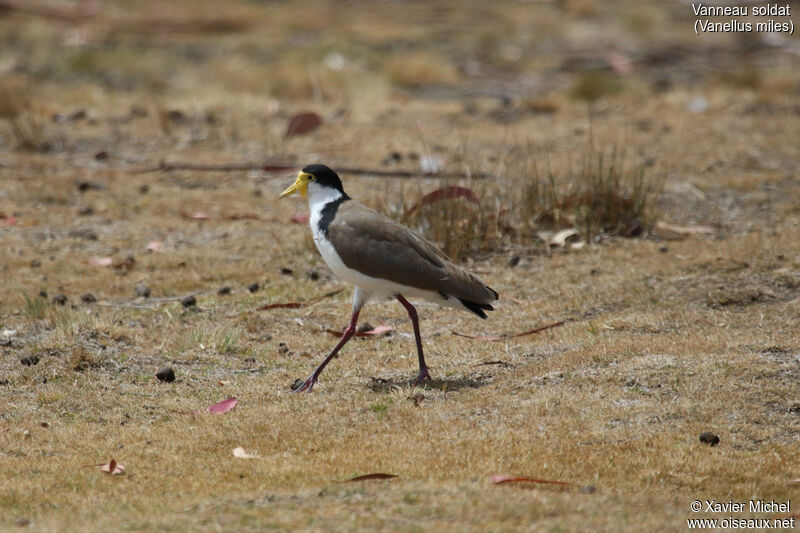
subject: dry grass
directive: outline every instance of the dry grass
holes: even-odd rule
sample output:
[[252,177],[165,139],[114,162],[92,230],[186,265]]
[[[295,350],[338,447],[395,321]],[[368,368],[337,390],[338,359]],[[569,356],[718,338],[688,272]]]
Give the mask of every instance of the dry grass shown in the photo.
[[[177,1],[166,11],[153,5],[115,5],[78,28],[14,15],[1,19],[2,68],[26,73],[32,107],[47,102],[40,132],[17,134],[11,122],[29,107],[3,96],[0,141],[0,264],[5,282],[0,319],[0,529],[47,531],[171,530],[610,531],[684,531],[692,499],[784,501],[796,495],[800,358],[800,189],[795,178],[800,151],[798,139],[796,57],[773,61],[776,49],[750,50],[747,64],[727,77],[709,65],[738,64],[741,48],[695,38],[679,2],[640,7],[592,2],[482,4],[471,11],[451,2],[360,5],[232,2],[225,15],[237,24],[208,26],[218,11],[213,4]],[[406,180],[343,176],[348,193],[399,219],[429,192],[445,186],[469,187],[480,204],[460,198],[423,206],[408,220],[472,266],[502,297],[488,322],[423,303],[419,307],[426,352],[435,380],[431,387],[411,388],[417,360],[407,316],[396,302],[372,302],[361,320],[396,328],[389,337],[355,339],[327,369],[313,395],[293,396],[289,385],[308,374],[337,340],[324,331],[345,326],[353,290],[334,279],[311,244],[308,226],[289,222],[305,203],[276,197],[294,176],[263,176],[257,173],[128,172],[164,159],[214,162],[277,159],[345,166],[420,169],[426,156],[450,170],[492,172],[499,180]],[[589,97],[574,94],[586,67],[596,72],[606,46],[641,59],[619,88]],[[320,113],[325,124],[309,136],[282,138],[291,115],[308,109]],[[451,332],[511,334],[561,320],[567,325],[533,336],[486,343],[454,336]],[[572,481],[577,487],[491,485],[493,473]],[[542,241],[542,232],[570,227],[579,230],[584,247],[556,247]],[[653,216],[674,226],[712,226],[713,235],[653,229]],[[233,395],[240,402],[232,412],[212,416],[204,408]],[[374,472],[397,474],[393,480],[343,483],[349,477]],[[95,466],[114,458],[127,467],[123,476],[108,476]],[[263,303],[311,302],[303,308],[257,311]],[[154,373],[165,364],[176,370],[176,382],[159,383]],[[713,449],[697,441],[701,431],[716,432],[722,441]],[[105,257],[126,268],[92,266],[89,259]],[[141,282],[152,290],[148,300],[133,292]],[[192,293],[198,305],[184,308],[179,298]],[[238,445],[259,458],[234,458]],[[632,15],[660,23],[631,25]]]

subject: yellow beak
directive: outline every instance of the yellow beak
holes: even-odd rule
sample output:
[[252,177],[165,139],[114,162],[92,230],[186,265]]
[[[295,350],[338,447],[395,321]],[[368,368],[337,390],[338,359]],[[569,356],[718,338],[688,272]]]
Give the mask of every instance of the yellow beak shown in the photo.
[[299,192],[301,196],[305,197],[307,192],[307,186],[311,176],[310,174],[304,173],[302,171],[298,173],[298,177],[294,183],[281,193],[280,198],[282,199],[287,197],[295,193],[295,192]]

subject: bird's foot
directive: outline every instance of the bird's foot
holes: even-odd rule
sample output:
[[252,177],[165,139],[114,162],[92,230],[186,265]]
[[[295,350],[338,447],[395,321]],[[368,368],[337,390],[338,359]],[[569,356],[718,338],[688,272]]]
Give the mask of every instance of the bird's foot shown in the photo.
[[293,390],[294,393],[311,392],[313,387],[316,383],[316,379],[312,376],[304,382],[299,386]]
[[414,383],[415,386],[419,386],[431,381],[432,379],[429,372],[427,367],[422,367],[418,376],[415,380]]

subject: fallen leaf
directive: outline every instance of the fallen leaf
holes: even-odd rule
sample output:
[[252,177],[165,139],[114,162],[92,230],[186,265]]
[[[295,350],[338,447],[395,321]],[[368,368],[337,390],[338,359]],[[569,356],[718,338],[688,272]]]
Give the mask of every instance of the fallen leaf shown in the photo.
[[93,257],[88,259],[88,263],[92,266],[99,267],[107,267],[113,264],[113,260],[111,257]]
[[300,213],[295,213],[290,216],[290,221],[297,224],[304,224],[308,223],[309,219],[309,215],[308,214]]
[[5,220],[4,224],[2,225],[7,226],[11,226],[15,225],[18,221],[18,218],[13,215],[7,215],[3,213],[0,213],[0,219]]
[[522,477],[517,477],[502,475],[492,475],[490,479],[492,483],[496,485],[510,483],[528,482],[531,483],[565,485],[570,486],[575,484],[570,482]]
[[164,247],[164,246],[163,242],[159,241],[152,241],[146,245],[146,251],[151,252],[159,252],[163,251]]
[[303,135],[314,131],[322,125],[322,120],[320,116],[313,112],[303,112],[295,115],[291,118],[285,133],[285,137],[291,137],[297,135]]
[[299,308],[306,304],[300,302],[284,302],[282,303],[278,303],[263,305],[257,308],[257,310],[266,310],[280,308]]
[[[374,337],[383,335],[393,330],[392,326],[385,325],[381,325],[369,330],[355,333],[355,337]],[[335,336],[340,337],[344,334],[344,332],[331,329],[326,329],[325,331],[330,334]]]
[[235,397],[230,397],[218,403],[208,407],[207,410],[212,413],[217,414],[222,414],[227,412],[233,409],[237,405],[238,401]]
[[370,480],[379,480],[397,478],[398,476],[393,474],[383,473],[372,473],[369,474],[353,477],[345,481],[354,482]]
[[460,333],[453,331],[452,334],[458,336],[475,340],[488,341],[498,341],[520,337],[535,334],[550,329],[564,325],[567,321],[560,321],[555,323],[531,330],[516,334],[510,335],[495,336],[489,335],[469,335]]
[[102,471],[107,473],[110,475],[118,475],[123,474],[125,470],[125,466],[121,463],[117,463],[113,458],[108,463],[95,465],[101,467]]
[[260,458],[256,455],[254,455],[247,452],[241,447],[237,447],[233,449],[233,455],[240,459],[255,459]]
[[578,231],[573,228],[567,228],[569,229],[564,229],[557,232],[549,239],[549,245],[552,246],[561,248],[565,247],[568,241],[572,238],[578,236]]
[[419,203],[412,206],[404,215],[408,216],[418,209],[419,207],[427,205],[446,199],[464,198],[474,204],[479,205],[479,200],[476,194],[470,189],[458,186],[449,186],[432,191],[424,196]]

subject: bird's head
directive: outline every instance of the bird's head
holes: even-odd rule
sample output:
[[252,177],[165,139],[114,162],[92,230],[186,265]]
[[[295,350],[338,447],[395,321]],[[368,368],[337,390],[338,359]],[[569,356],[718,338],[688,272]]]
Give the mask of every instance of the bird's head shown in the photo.
[[331,169],[325,165],[317,164],[313,164],[305,167],[299,172],[295,182],[284,191],[280,196],[280,198],[288,197],[296,192],[305,197],[308,191],[309,187],[315,188],[317,187],[335,189],[344,195],[342,184],[338,175]]

